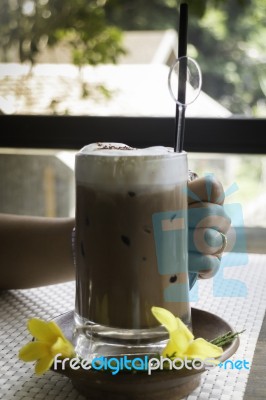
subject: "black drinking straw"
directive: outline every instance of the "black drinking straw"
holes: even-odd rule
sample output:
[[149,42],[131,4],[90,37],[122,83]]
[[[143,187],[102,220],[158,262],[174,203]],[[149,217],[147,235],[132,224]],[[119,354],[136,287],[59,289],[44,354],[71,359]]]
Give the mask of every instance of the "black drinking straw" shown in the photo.
[[[184,137],[185,121],[185,110],[186,96],[187,64],[187,58],[182,58],[179,64],[178,85],[178,91],[177,98],[178,102],[182,104],[182,106],[177,103],[176,106],[175,133],[175,139],[174,152],[182,152],[183,148]],[[181,3],[180,8],[179,16],[178,51],[178,58],[185,57],[187,56],[187,42],[188,20],[188,3]]]

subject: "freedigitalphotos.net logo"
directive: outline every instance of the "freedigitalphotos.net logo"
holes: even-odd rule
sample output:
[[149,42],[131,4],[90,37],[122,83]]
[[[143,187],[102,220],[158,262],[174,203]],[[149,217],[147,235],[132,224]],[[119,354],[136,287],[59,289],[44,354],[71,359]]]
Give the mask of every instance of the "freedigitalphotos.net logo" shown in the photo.
[[65,370],[67,365],[73,370],[77,370],[81,369],[86,370],[105,371],[109,371],[112,375],[116,375],[120,372],[131,371],[146,371],[149,376],[153,371],[164,370],[179,370],[183,369],[192,370],[209,370],[215,367],[219,367],[220,369],[241,370],[250,370],[249,363],[247,360],[236,360],[234,361],[229,359],[220,363],[213,358],[207,358],[203,360],[196,358],[192,360],[187,358],[170,358],[161,356],[157,358],[150,358],[146,355],[142,357],[128,357],[127,355],[116,357],[108,357],[102,356],[87,360],[85,359],[80,360],[78,357],[70,359],[68,358],[61,359],[62,354],[60,353],[55,356],[53,368],[55,370]]
[[60,369],[65,370],[67,364],[72,370],[77,370],[81,369],[85,370],[106,371],[110,371],[112,375],[116,375],[122,371],[147,371],[149,376],[153,371],[166,369],[169,370],[177,370],[186,369],[190,370],[195,369],[197,370],[210,369],[217,366],[217,361],[213,358],[207,358],[204,360],[197,358],[191,360],[186,357],[184,358],[178,358],[172,359],[161,356],[157,358],[149,358],[148,354],[143,357],[129,357],[125,355],[117,357],[109,357],[101,356],[86,360],[85,358],[81,360],[77,357],[72,359],[68,358],[61,359],[62,354],[60,353],[55,356],[54,361],[53,369],[56,370]]
[[[199,203],[198,207],[194,206],[186,210],[174,210],[167,212],[161,212],[153,214],[153,224],[157,259],[158,271],[160,275],[181,276],[186,273],[187,263],[187,244],[189,252],[188,264],[190,273],[190,279],[195,282],[198,272],[204,269],[204,261],[207,266],[209,261],[205,254],[215,254],[219,248],[213,240],[207,235],[212,229],[219,231],[220,227],[228,223],[228,217],[231,221],[230,234],[230,239],[227,244],[226,251],[222,257],[219,270],[213,279],[213,295],[216,297],[245,297],[247,294],[247,288],[244,282],[234,279],[224,279],[224,269],[228,267],[247,265],[248,259],[244,229],[244,222],[242,208],[239,203],[231,203],[220,205],[222,199],[217,198],[215,203],[211,203],[213,174],[208,174],[206,181],[206,191],[208,198],[208,207],[203,203],[201,207],[202,200],[194,193],[188,189],[186,195],[195,200],[195,204]],[[174,283],[170,283],[164,290],[164,300],[172,302],[186,302],[188,294],[187,282],[183,279]],[[190,301],[198,301],[198,286],[196,283],[190,293]],[[239,189],[235,183],[225,191],[225,197],[227,197]],[[188,236],[188,244],[185,242]],[[236,251],[238,254],[237,258],[235,255]],[[188,225],[188,233],[186,230]]]

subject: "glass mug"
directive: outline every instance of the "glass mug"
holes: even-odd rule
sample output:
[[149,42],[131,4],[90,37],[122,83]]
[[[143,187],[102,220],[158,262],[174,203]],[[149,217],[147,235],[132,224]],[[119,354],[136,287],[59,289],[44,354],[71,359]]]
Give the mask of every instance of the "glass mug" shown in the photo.
[[76,185],[76,228],[74,244],[76,273],[76,301],[74,318],[75,322],[74,338],[77,354],[84,358],[91,358],[101,355],[152,353],[160,351],[168,337],[164,328],[160,327],[150,311],[152,306],[164,307],[190,325],[187,236],[187,184],[188,170],[186,152],[174,153],[172,149],[161,147],[153,147],[145,149],[134,149],[123,144],[111,143],[96,143],[87,146],[77,153],[75,169]]

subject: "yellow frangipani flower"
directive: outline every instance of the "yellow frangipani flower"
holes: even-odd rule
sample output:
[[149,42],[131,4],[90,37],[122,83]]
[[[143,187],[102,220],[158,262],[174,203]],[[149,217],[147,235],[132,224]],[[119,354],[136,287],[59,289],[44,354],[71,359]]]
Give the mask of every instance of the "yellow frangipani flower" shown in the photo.
[[36,374],[41,375],[50,368],[53,363],[55,355],[60,353],[62,354],[61,358],[72,357],[76,354],[71,343],[66,339],[61,330],[56,323],[52,321],[48,322],[35,318],[29,320],[27,326],[29,331],[36,340],[29,343],[20,349],[19,354],[20,359],[26,362],[37,361],[35,368]]
[[222,348],[212,344],[202,338],[198,338],[194,340],[194,336],[184,323],[180,319],[175,317],[171,312],[163,308],[157,307],[152,307],[152,312],[156,319],[168,330],[169,334],[169,340],[166,346],[163,350],[162,355],[166,357],[174,354],[174,357],[183,359],[186,357],[189,359],[195,359],[195,358],[203,360],[207,358],[215,358],[220,356],[223,352]]

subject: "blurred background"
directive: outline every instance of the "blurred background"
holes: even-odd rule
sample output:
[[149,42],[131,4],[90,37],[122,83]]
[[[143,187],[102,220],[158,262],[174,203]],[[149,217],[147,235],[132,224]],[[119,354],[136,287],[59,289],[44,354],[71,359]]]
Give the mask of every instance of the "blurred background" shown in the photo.
[[[0,115],[51,115],[139,117],[175,117],[175,105],[168,92],[167,79],[169,68],[177,55],[178,1],[170,0],[153,0],[146,2],[134,0],[0,0]],[[189,13],[188,55],[196,59],[202,69],[203,79],[202,93],[195,103],[187,108],[187,118],[266,118],[266,0],[190,0]],[[1,148],[0,163],[0,212],[32,215],[55,216],[74,216],[74,151],[59,150],[33,149],[28,148]],[[238,190],[226,199],[227,203],[240,202],[243,208],[245,227],[266,228],[266,149],[261,148],[261,154],[189,153],[189,167],[200,175],[214,173],[227,189],[236,182]],[[1,131],[0,136],[10,134]]]

